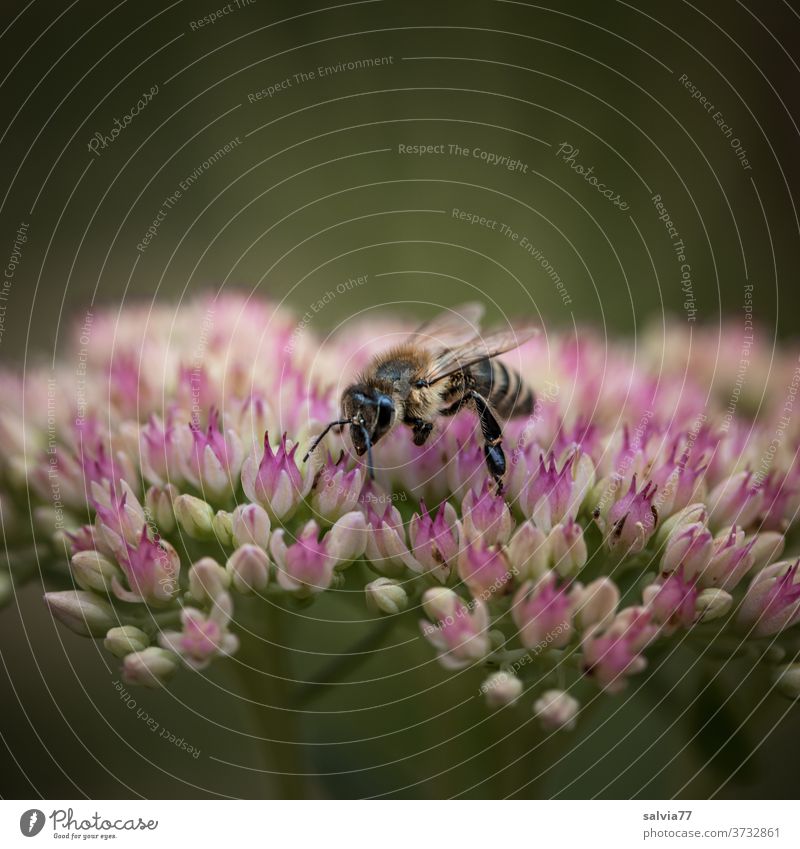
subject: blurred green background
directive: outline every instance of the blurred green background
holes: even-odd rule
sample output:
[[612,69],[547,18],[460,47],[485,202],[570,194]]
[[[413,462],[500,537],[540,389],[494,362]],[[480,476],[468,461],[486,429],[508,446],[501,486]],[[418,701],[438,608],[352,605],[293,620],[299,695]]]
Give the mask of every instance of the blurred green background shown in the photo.
[[[7,300],[0,354],[5,365],[59,353],[66,322],[81,317],[89,303],[179,300],[209,289],[232,287],[289,302],[300,314],[340,280],[369,274],[368,282],[335,299],[314,329],[322,332],[362,309],[401,301],[419,314],[478,295],[494,317],[538,314],[549,328],[589,324],[612,336],[629,336],[665,315],[716,325],[724,316],[741,318],[745,284],[753,283],[754,316],[768,338],[796,335],[798,238],[797,218],[800,17],[796,3],[522,2],[427,2],[376,0],[335,5],[239,0],[214,22],[197,22],[221,9],[212,2],[4,2],[2,16],[3,129],[0,228],[4,266],[21,223],[29,234]],[[798,789],[788,778],[800,751],[797,718],[780,702],[755,707],[766,684],[751,675],[722,710],[712,695],[684,714],[681,693],[670,685],[695,659],[681,655],[657,664],[653,680],[621,698],[603,700],[560,754],[544,751],[528,714],[489,718],[479,698],[429,662],[429,650],[411,629],[397,634],[351,680],[383,679],[375,685],[339,686],[311,701],[296,730],[316,795],[465,795],[664,796],[792,796]],[[204,681],[183,674],[169,693],[135,692],[137,704],[202,752],[197,760],[152,734],[112,686],[117,674],[95,646],[53,627],[32,584],[1,617],[2,796],[256,796],[277,791],[263,774],[247,711],[222,663]],[[313,676],[321,651],[345,651],[357,634],[352,627],[304,628],[292,623],[294,675]],[[350,611],[333,595],[314,614],[346,621]],[[615,206],[572,167],[589,168],[620,202]],[[93,153],[89,142],[110,132],[128,114],[127,126]],[[725,670],[721,701],[747,669]],[[687,694],[710,673],[698,665],[684,680]],[[481,159],[481,152],[519,162],[513,170]],[[149,103],[131,116],[141,96],[157,87]],[[467,223],[454,209],[496,224]],[[423,155],[403,151],[413,145],[437,146]],[[142,243],[161,210],[155,236]]]

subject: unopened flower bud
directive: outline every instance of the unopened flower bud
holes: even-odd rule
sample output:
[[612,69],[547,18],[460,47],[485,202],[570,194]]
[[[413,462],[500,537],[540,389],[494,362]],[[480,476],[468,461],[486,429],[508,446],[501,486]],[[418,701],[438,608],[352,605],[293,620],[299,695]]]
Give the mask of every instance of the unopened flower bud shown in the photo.
[[235,546],[242,546],[246,544],[252,544],[258,546],[266,551],[268,546],[271,527],[270,517],[265,509],[256,503],[239,505],[232,514],[232,535]]
[[790,699],[795,700],[800,699],[800,662],[786,665],[777,668],[773,674],[773,682],[775,687],[781,694]]
[[686,525],[697,523],[706,523],[708,516],[705,504],[698,502],[689,505],[670,516],[662,523],[660,523],[654,538],[656,549],[660,550],[666,543],[670,536],[679,532],[680,529]]
[[196,602],[203,603],[209,601],[213,602],[218,597],[220,593],[226,590],[230,584],[230,577],[227,571],[211,557],[204,557],[193,564],[189,571],[189,594]]
[[481,686],[481,691],[485,696],[487,705],[491,708],[499,708],[514,703],[523,692],[523,684],[516,676],[509,672],[502,670],[489,675]]
[[731,608],[733,601],[731,594],[724,590],[715,588],[708,588],[701,591],[698,595],[695,604],[696,613],[700,622],[709,622],[723,617],[728,613]]
[[161,533],[168,534],[175,529],[175,520],[173,503],[178,494],[177,488],[170,483],[163,486],[153,486],[148,489],[145,499],[146,512],[152,519]]
[[118,619],[109,603],[91,591],[71,591],[47,592],[44,599],[52,614],[67,627],[75,633],[84,636],[104,636],[110,628],[118,624]]
[[234,546],[232,521],[233,518],[231,513],[220,509],[214,516],[212,524],[214,535],[221,546],[229,548]]
[[754,562],[751,570],[755,572],[768,565],[780,557],[783,552],[785,544],[785,539],[783,535],[774,531],[765,531],[757,534],[752,547],[752,554]]
[[574,614],[576,622],[582,631],[594,626],[604,627],[614,618],[620,598],[620,592],[616,584],[611,578],[601,577],[584,587],[580,587],[573,594]]
[[535,581],[548,571],[550,559],[550,551],[546,534],[530,521],[526,521],[516,530],[506,548],[509,563],[516,569],[520,581],[531,580]]
[[211,506],[206,502],[193,496],[184,494],[179,496],[174,503],[175,516],[181,529],[192,538],[200,540],[208,540],[213,538],[214,534],[213,526],[214,512]]
[[174,653],[157,647],[150,647],[143,650],[131,653],[124,658],[122,670],[123,679],[127,684],[156,688],[160,687],[174,675],[178,667],[178,662]]
[[259,546],[252,544],[244,544],[237,548],[227,561],[226,568],[235,589],[241,593],[257,592],[265,589],[268,583],[270,562],[266,552]]
[[94,550],[78,551],[71,559],[71,569],[76,582],[83,590],[95,590],[99,592],[109,592],[112,587],[112,579],[120,577],[122,573],[117,565],[101,554]]
[[546,691],[534,704],[533,709],[543,728],[548,731],[561,730],[571,730],[575,727],[577,714],[580,706],[577,700],[564,691],[555,689]]
[[369,583],[365,587],[366,600],[368,608],[374,612],[392,615],[399,613],[407,607],[408,597],[405,589],[399,582],[385,577],[381,577]]
[[574,576],[585,565],[588,556],[587,549],[581,526],[576,522],[556,524],[551,530],[547,538],[547,542],[552,568],[560,575],[565,578]]
[[148,647],[150,642],[146,633],[137,627],[130,625],[111,628],[107,633],[104,642],[105,648],[117,657],[123,657],[133,652],[139,652]]

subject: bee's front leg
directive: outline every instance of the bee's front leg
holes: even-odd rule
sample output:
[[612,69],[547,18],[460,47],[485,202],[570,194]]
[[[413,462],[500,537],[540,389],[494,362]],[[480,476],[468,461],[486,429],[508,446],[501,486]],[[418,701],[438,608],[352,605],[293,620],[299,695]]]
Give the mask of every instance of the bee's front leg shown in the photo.
[[413,435],[413,441],[415,445],[422,446],[427,440],[433,429],[433,424],[422,419],[416,418],[411,424]]

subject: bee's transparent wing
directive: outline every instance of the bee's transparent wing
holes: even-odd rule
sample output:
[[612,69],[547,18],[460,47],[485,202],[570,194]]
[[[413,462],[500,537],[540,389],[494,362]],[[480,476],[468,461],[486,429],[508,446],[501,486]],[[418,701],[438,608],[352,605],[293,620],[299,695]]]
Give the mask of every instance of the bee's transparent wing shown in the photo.
[[477,335],[468,341],[456,347],[444,349],[433,358],[429,371],[422,378],[429,384],[435,383],[459,371],[485,359],[489,359],[517,348],[538,334],[538,328],[531,325],[507,328],[483,336]]
[[438,314],[418,327],[409,337],[408,342],[415,344],[430,350],[439,351],[446,348],[455,348],[478,336],[480,329],[480,322],[484,312],[484,306],[478,302],[470,302],[449,309]]

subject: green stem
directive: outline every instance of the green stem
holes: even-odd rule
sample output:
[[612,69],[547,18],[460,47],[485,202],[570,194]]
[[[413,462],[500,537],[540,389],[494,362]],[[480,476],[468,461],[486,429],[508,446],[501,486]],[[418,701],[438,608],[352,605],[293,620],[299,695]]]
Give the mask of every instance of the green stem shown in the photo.
[[235,657],[237,671],[244,695],[249,701],[254,723],[259,730],[252,738],[261,750],[263,768],[272,780],[270,796],[286,799],[305,799],[311,797],[308,785],[300,716],[293,695],[293,680],[286,633],[286,611],[276,605],[271,605],[265,610],[261,610],[262,634],[241,634],[241,647]]
[[325,692],[328,685],[342,681],[351,672],[357,668],[370,657],[373,652],[379,647],[388,633],[396,625],[396,617],[388,616],[378,622],[373,628],[353,644],[347,652],[338,656],[324,668],[316,680],[305,683],[296,690],[295,699],[297,704],[304,705]]

